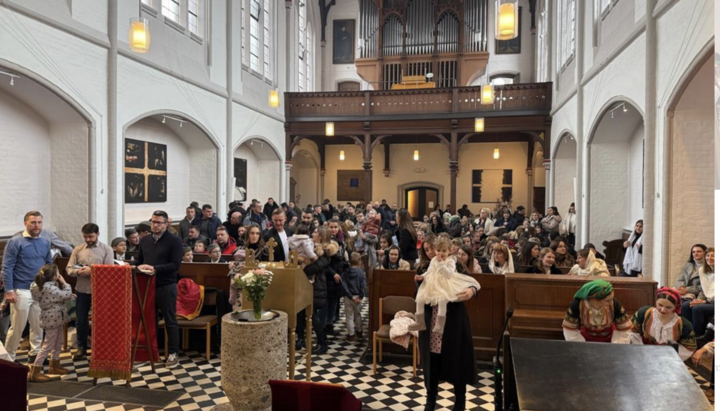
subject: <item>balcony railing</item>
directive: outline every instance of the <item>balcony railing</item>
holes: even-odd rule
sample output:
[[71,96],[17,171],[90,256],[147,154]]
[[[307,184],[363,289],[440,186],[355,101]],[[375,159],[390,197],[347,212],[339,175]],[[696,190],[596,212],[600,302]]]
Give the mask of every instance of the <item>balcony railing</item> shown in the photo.
[[552,83],[529,83],[499,86],[495,86],[495,102],[489,105],[482,105],[480,101],[481,86],[446,88],[376,91],[341,92],[285,93],[286,121],[322,121],[326,119],[341,118],[345,119],[390,116],[446,115],[458,115],[462,117],[481,112],[486,113],[495,113],[500,116],[527,115],[545,115],[549,113],[552,101]]

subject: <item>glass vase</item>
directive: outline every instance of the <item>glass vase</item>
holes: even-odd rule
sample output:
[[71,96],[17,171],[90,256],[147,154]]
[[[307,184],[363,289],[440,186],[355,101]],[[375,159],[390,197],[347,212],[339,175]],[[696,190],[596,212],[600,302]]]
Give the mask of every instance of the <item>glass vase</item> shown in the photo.
[[254,317],[256,321],[261,321],[262,319],[262,299],[258,298],[254,298],[256,299],[252,299]]

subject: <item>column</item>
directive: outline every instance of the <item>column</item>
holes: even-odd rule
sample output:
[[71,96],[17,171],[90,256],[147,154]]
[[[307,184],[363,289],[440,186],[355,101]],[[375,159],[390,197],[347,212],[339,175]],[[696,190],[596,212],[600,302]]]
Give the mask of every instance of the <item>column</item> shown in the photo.
[[455,215],[456,209],[457,184],[457,176],[459,168],[457,161],[450,161],[450,169],[451,177],[450,184],[450,203],[451,213]]
[[283,202],[296,201],[290,197],[290,188],[291,170],[293,165],[291,160],[286,160],[285,163],[284,189],[283,191],[282,200]]
[[528,206],[527,204],[528,215],[530,215],[532,211],[534,202],[533,198],[534,190],[534,174],[532,166],[529,166],[526,170],[526,174],[528,178],[527,200]]

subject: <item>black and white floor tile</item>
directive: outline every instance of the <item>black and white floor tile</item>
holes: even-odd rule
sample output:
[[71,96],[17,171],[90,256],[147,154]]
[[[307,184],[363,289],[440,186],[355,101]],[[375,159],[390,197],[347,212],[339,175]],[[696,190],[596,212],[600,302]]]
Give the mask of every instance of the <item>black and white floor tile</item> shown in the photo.
[[[344,314],[340,314],[342,319],[334,325],[338,335],[330,337],[330,349],[326,354],[313,357],[311,380],[345,385],[363,403],[365,409],[398,411],[405,410],[421,410],[425,403],[425,391],[421,373],[416,377],[412,377],[412,367],[410,361],[394,360],[385,357],[383,365],[378,367],[378,374],[372,374],[372,365],[360,361],[365,348],[362,343],[350,343],[345,340]],[[154,373],[148,364],[134,370],[131,387],[177,391],[184,392],[177,400],[163,409],[171,411],[211,410],[217,405],[228,402],[221,388],[221,360],[214,354],[209,362],[199,352],[183,352],[180,356],[180,366],[170,370],[161,365]],[[133,405],[29,395],[29,411],[89,410],[94,411],[121,411],[158,410],[158,408]],[[494,410],[493,399],[492,376],[489,369],[480,370],[478,385],[468,388],[466,406],[467,410]],[[72,371],[63,380],[81,382],[92,382],[91,378],[87,377],[88,361],[73,361],[70,352],[65,352],[62,357],[62,365]],[[438,410],[450,410],[455,402],[451,384],[441,383],[438,402]],[[297,366],[295,379],[301,380],[305,378],[305,363]],[[711,384],[691,370],[703,390]],[[112,381],[108,379],[100,379],[97,384],[124,385],[124,381]],[[26,361],[26,352],[19,351],[17,360]],[[367,330],[367,306],[363,311],[364,324]]]

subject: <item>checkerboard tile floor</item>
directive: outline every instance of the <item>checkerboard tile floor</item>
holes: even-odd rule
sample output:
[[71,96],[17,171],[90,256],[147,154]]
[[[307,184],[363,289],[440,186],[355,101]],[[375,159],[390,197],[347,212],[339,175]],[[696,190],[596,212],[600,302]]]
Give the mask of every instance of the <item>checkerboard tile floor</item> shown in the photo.
[[[344,311],[341,306],[341,319],[335,325],[337,335],[329,337],[330,349],[326,354],[313,357],[311,380],[345,385],[364,405],[364,409],[401,411],[422,409],[425,403],[425,392],[421,372],[413,378],[411,362],[385,358],[376,375],[372,375],[372,364],[361,363],[361,356],[366,348],[360,343],[345,342]],[[180,365],[170,371],[159,363],[155,373],[148,364],[134,369],[132,387],[181,391],[185,394],[163,409],[170,411],[210,410],[215,406],[228,402],[221,388],[221,360],[214,354],[209,362],[199,352],[182,352],[180,356]],[[160,410],[156,408],[133,405],[29,395],[29,411],[89,410],[94,411],[121,411]],[[494,410],[493,399],[492,376],[489,369],[480,369],[478,385],[468,388],[466,410]],[[69,351],[62,355],[62,365],[72,371],[62,380],[84,382],[92,382],[91,378],[87,377],[88,361],[73,361]],[[439,410],[450,410],[455,402],[451,384],[441,383],[437,404]],[[303,361],[296,369],[296,379],[305,380],[305,367]],[[703,390],[711,384],[691,370],[694,377]],[[108,379],[99,379],[98,384],[124,385],[125,381],[112,381]],[[26,352],[18,351],[18,361],[26,361]],[[367,330],[367,304],[363,310],[364,325]],[[300,361],[299,355],[295,358]]]

